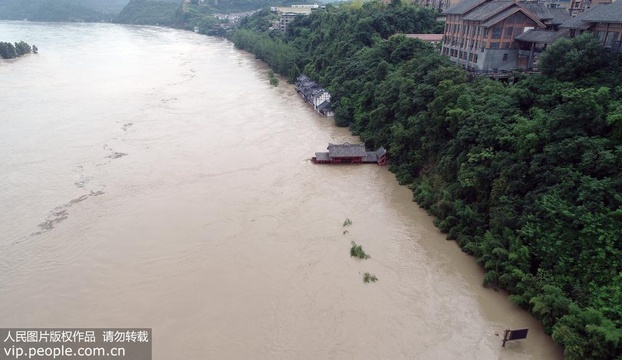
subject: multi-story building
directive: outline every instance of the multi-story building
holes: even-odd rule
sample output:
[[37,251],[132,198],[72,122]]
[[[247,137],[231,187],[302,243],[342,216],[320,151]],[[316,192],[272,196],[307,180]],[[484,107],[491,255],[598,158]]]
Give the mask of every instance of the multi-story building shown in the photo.
[[563,23],[560,28],[569,30],[571,37],[577,36],[584,32],[589,32],[598,36],[601,42],[604,47],[609,47],[618,52],[622,51],[621,47],[622,39],[622,1],[619,0],[615,2],[606,4],[600,4],[589,9],[575,17]]
[[455,5],[461,1],[459,0],[413,0],[413,3],[417,4],[423,7],[427,7],[435,9],[439,11],[443,11],[454,5]]
[[570,0],[568,8],[569,13],[572,17],[576,16],[585,11],[597,5],[602,4],[607,4],[612,2],[612,0]]
[[534,49],[534,43],[524,38],[522,42],[516,39],[523,34],[530,32],[538,33],[537,42],[544,41],[548,43],[555,40],[559,33],[553,33],[558,25],[569,17],[562,9],[552,9],[541,3],[530,2],[530,3],[500,0],[464,0],[443,12],[446,17],[442,54],[446,55],[453,61],[470,70],[479,71],[498,71],[511,70],[517,68],[529,69],[532,65],[534,57],[523,51],[527,49]]
[[271,12],[276,12],[279,16],[279,20],[275,27],[284,32],[285,32],[288,24],[292,21],[298,16],[305,16],[310,14],[314,10],[318,8],[314,7],[297,6],[293,5],[290,7],[271,7]]

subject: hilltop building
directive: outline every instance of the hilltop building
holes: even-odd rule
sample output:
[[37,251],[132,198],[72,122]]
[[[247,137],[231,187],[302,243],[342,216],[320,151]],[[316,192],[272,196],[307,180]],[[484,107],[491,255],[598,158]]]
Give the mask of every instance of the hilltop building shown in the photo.
[[569,14],[574,17],[582,13],[591,8],[601,4],[607,4],[612,3],[612,0],[570,0],[568,7]]
[[277,28],[282,31],[285,32],[288,24],[292,21],[298,16],[305,16],[309,15],[313,11],[319,8],[319,5],[293,5],[289,7],[271,7],[271,11],[279,15],[279,19],[278,23],[273,25],[273,28]]
[[463,0],[445,11],[446,21],[441,52],[455,62],[474,72],[500,72],[516,69],[533,70],[538,55],[546,46],[562,36],[568,36],[568,32],[558,31],[559,26],[570,18],[565,9],[548,7],[546,3],[532,2],[520,2],[500,0]]
[[435,9],[439,11],[443,11],[456,4],[460,1],[458,0],[414,0],[413,2],[418,5],[423,7],[427,7]]
[[571,37],[577,36],[585,32],[589,32],[597,35],[601,41],[602,46],[610,48],[616,52],[622,52],[621,46],[622,40],[622,1],[620,0],[615,2],[606,4],[600,4],[583,12],[577,16],[563,23],[560,27],[569,31]]

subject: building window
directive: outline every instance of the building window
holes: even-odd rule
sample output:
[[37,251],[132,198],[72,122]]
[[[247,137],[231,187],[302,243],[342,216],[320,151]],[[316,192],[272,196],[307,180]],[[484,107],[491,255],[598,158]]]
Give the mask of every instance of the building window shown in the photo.
[[514,30],[514,37],[516,37],[521,34],[523,33],[523,28],[521,27],[515,27]]
[[499,42],[491,42],[489,48],[492,49],[498,49],[499,47]]
[[618,34],[617,32],[608,32],[607,37],[605,42],[605,46],[609,47],[612,46],[613,42],[613,41],[617,40]]
[[505,53],[503,55],[503,61],[507,61],[508,59],[508,55],[509,54]]
[[476,54],[474,54],[473,61],[475,63],[477,63],[478,59],[478,55]]
[[502,27],[500,26],[494,26],[492,30],[492,39],[500,39],[502,34]]
[[512,38],[513,34],[513,27],[507,27],[505,30],[505,38],[507,39]]
[[597,31],[596,34],[602,43],[605,38],[605,31]]

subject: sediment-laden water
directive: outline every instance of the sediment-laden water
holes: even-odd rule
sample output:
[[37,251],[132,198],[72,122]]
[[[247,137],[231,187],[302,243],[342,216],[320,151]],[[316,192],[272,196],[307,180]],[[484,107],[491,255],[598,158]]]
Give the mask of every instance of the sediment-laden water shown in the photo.
[[[410,190],[400,186],[385,166],[314,166],[308,159],[331,143],[358,141],[345,130],[334,127],[330,119],[321,118],[302,102],[291,85],[269,86],[267,67],[225,40],[170,29],[99,24],[63,24],[0,22],[0,41],[24,41],[38,46],[40,54],[0,63],[0,305],[0,327],[153,327],[153,359],[557,359],[562,353],[527,313],[510,304],[505,295],[482,287],[482,270],[432,225],[432,219],[411,200]],[[530,327],[529,339],[500,347],[504,328]],[[352,240],[363,246],[372,259],[357,260],[348,256]],[[366,285],[362,280],[365,271],[378,276],[378,282]],[[352,226],[342,227],[346,217],[352,220]]]

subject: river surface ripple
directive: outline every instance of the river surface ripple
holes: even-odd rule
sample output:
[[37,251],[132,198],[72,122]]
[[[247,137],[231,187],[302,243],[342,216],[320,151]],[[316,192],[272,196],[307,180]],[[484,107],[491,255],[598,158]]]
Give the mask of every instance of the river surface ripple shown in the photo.
[[[510,304],[505,295],[482,287],[482,270],[432,225],[432,219],[412,201],[409,189],[400,186],[385,166],[318,166],[308,161],[314,152],[324,150],[328,142],[357,142],[356,138],[313,112],[283,79],[278,87],[270,86],[266,66],[224,40],[171,29],[103,24],[59,24],[0,21],[0,41],[24,41],[39,46],[40,54],[0,63],[0,230],[0,327],[153,327],[153,359],[561,359],[561,352],[529,314]],[[504,328],[530,327],[529,339],[500,347]],[[372,259],[362,261],[349,257],[350,241],[361,244]],[[365,271],[376,275],[380,281],[364,285],[362,277]],[[341,226],[347,217],[353,221],[350,227]]]

